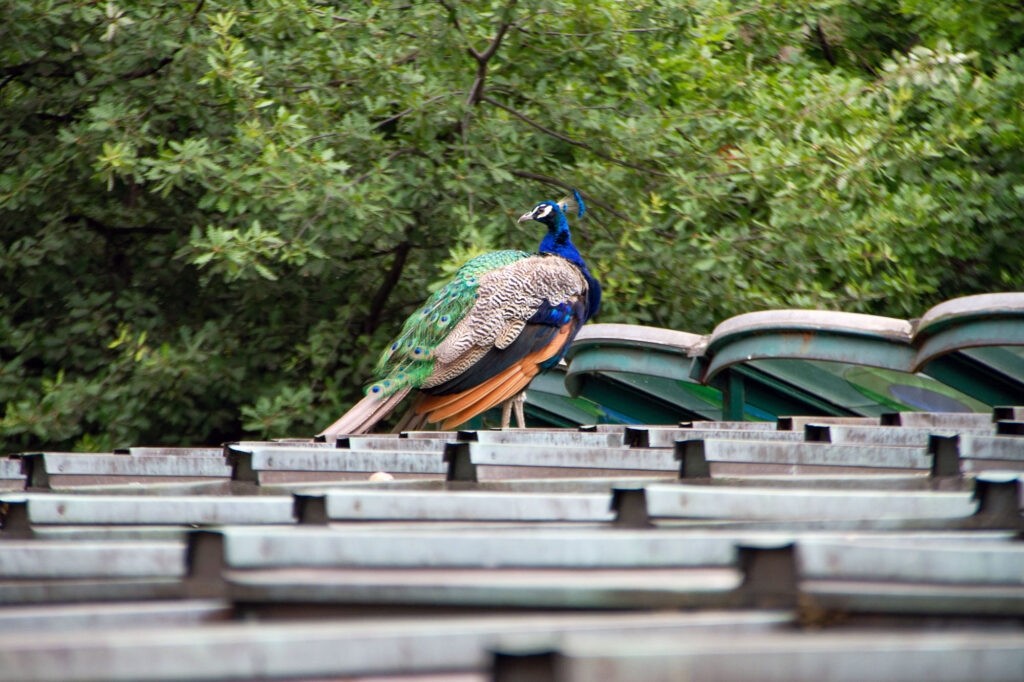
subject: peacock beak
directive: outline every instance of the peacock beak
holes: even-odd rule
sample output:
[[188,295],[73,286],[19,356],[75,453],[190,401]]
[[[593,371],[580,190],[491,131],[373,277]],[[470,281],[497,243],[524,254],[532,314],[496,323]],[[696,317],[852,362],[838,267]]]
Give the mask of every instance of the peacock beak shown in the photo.
[[532,219],[534,216],[535,210],[531,210],[518,218],[517,223],[520,223]]

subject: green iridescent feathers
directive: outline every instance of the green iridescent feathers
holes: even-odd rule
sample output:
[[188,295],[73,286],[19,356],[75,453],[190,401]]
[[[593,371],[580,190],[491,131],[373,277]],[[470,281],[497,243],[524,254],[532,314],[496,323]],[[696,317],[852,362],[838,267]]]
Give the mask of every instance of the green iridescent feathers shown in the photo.
[[484,254],[465,263],[456,273],[452,280],[433,294],[418,311],[407,319],[398,337],[379,358],[374,374],[377,380],[366,389],[367,394],[388,396],[405,387],[420,387],[431,375],[434,368],[434,351],[472,307],[476,299],[479,277],[485,273],[534,255],[526,252],[511,249]]

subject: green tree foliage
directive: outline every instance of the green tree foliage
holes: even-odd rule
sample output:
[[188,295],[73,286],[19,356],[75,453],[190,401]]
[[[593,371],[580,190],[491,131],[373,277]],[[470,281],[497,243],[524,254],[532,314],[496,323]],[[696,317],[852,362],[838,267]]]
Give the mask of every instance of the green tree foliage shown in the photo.
[[966,293],[1022,288],[1024,179],[1024,10],[1016,3],[958,0],[684,1],[322,2],[291,0],[181,2],[0,0],[0,440],[6,450],[34,447],[105,448],[134,443],[212,442],[240,436],[308,433],[337,416],[357,395],[379,348],[436,282],[468,257],[492,248],[533,248],[540,235],[514,226],[515,215],[571,186],[580,187],[592,210],[574,232],[607,290],[603,320],[647,323],[704,333],[726,316],[769,306],[821,307],[910,317],[942,299]]

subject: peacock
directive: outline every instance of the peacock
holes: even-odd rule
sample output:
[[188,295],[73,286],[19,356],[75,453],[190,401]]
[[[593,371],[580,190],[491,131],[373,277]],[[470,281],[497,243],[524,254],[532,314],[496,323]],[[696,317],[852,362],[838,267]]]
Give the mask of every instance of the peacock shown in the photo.
[[532,220],[544,224],[547,230],[536,253],[514,250],[495,251],[471,259],[458,270],[453,279],[434,293],[404,324],[398,337],[381,355],[374,371],[375,381],[365,390],[367,395],[320,435],[329,436],[364,433],[389,414],[414,388],[419,392],[404,423],[428,420],[448,430],[497,405],[504,404],[503,426],[509,426],[511,406],[515,405],[519,426],[523,427],[522,394],[534,376],[559,362],[582,325],[597,313],[601,300],[601,288],[571,240],[567,214],[584,215],[584,203],[575,189],[571,198],[541,202],[518,219],[519,223]]

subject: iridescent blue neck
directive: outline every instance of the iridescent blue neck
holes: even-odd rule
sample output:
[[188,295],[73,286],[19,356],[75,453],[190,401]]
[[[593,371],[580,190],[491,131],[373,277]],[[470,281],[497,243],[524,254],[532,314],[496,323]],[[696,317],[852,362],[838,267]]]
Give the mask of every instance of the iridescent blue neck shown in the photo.
[[545,222],[549,230],[542,240],[539,249],[539,253],[549,253],[562,257],[579,267],[588,283],[588,300],[587,311],[584,321],[596,314],[600,306],[601,296],[601,286],[591,274],[578,250],[572,242],[568,223],[566,217],[560,210],[555,210],[551,222]]
[[548,231],[542,240],[538,249],[540,253],[549,253],[560,256],[582,268],[587,268],[581,255],[572,242],[568,222],[562,211],[554,211],[552,224],[547,224]]

